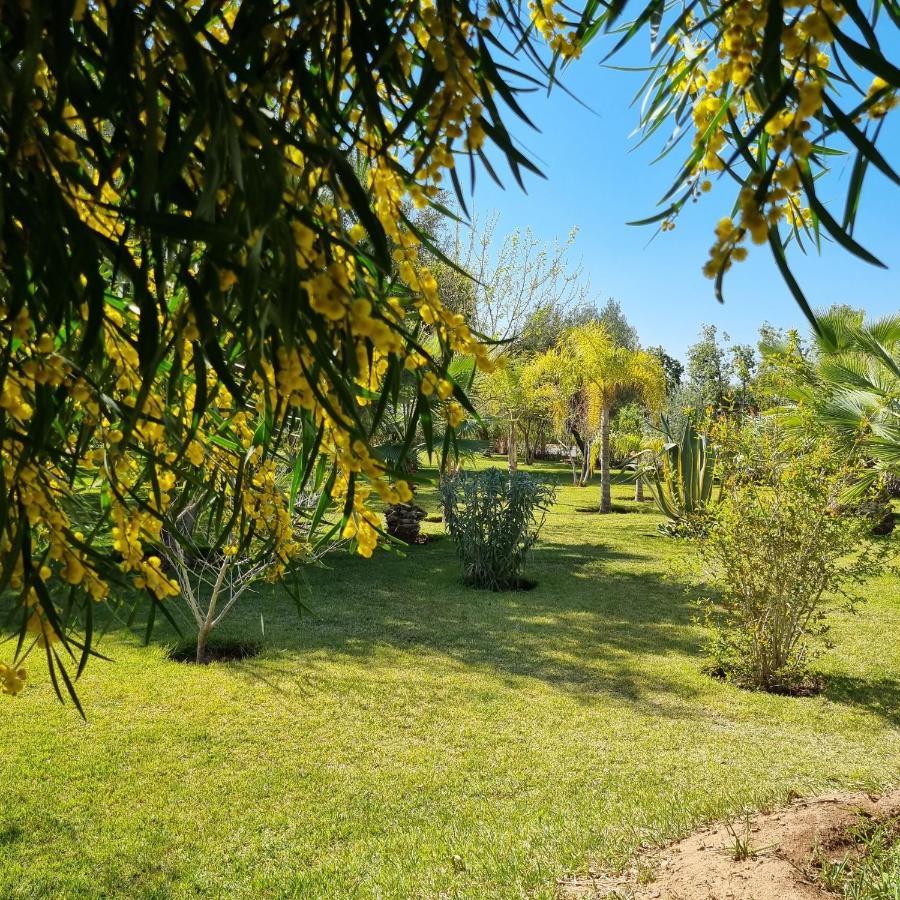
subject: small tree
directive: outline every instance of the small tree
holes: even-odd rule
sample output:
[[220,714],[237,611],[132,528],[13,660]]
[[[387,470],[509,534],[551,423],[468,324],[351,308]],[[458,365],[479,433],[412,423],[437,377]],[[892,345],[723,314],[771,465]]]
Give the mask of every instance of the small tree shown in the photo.
[[[206,446],[199,481],[182,484],[168,509],[170,525],[161,535],[160,552],[162,567],[172,574],[197,628],[196,663],[206,663],[209,637],[240,599],[262,582],[274,583],[283,580],[301,565],[310,563],[323,552],[323,545],[311,541],[311,524],[319,490],[297,496],[286,478],[288,470],[276,457],[267,456],[262,445],[244,451],[238,443],[223,441]],[[235,435],[251,441],[253,432],[242,421],[243,432]],[[213,506],[210,493],[216,493],[217,504]]]
[[765,462],[766,476],[735,471],[724,500],[713,509],[712,523],[699,543],[704,576],[721,594],[703,602],[707,623],[714,629],[710,650],[717,668],[738,683],[761,690],[786,693],[801,690],[809,684],[809,664],[819,650],[813,641],[827,634],[829,613],[841,606],[852,609],[859,598],[853,589],[879,569],[880,555],[868,539],[866,523],[858,517],[842,514],[834,505],[853,473],[823,446],[785,444],[775,432],[757,433],[748,451]]
[[653,459],[660,444],[659,439],[648,434],[646,414],[637,404],[630,403],[623,406],[616,412],[611,425],[610,443],[612,456],[618,460],[623,469],[627,469],[634,473],[635,487],[635,502],[644,502],[644,475],[649,461]]
[[524,446],[526,464],[531,462],[537,437],[552,418],[552,399],[549,386],[545,381],[539,361],[541,357],[506,356],[500,358],[500,363],[494,372],[483,377],[479,384],[479,396],[482,401],[484,409],[506,432],[508,467],[511,471],[516,469],[518,464],[518,443],[521,436]]

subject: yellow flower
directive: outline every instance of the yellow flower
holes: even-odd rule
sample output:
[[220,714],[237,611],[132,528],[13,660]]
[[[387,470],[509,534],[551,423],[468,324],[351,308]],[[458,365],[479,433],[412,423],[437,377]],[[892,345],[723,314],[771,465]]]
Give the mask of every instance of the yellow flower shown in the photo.
[[0,663],[0,693],[14,696],[21,692],[25,685],[26,679],[26,670],[23,668],[13,668],[4,663]]

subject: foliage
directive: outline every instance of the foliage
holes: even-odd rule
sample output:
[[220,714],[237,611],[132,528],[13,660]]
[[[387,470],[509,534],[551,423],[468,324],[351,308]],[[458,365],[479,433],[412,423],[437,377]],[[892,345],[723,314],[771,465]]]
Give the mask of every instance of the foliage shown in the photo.
[[648,348],[648,351],[658,358],[665,374],[666,384],[666,393],[669,397],[682,383],[682,379],[685,371],[684,366],[678,359],[669,355],[661,345]]
[[506,354],[499,358],[499,363],[495,371],[480,380],[479,393],[483,412],[505,430],[510,469],[517,466],[517,444],[520,436],[524,441],[526,462],[530,462],[537,437],[544,432],[552,418],[553,403],[552,388],[545,378],[543,371],[537,358],[523,355],[515,356]]
[[797,444],[772,428],[761,430],[743,429],[746,454],[760,461],[755,473],[736,468],[722,500],[711,513],[711,523],[700,540],[700,553],[706,582],[719,592],[717,598],[704,601],[705,616],[715,632],[710,649],[716,667],[741,684],[766,691],[785,692],[804,689],[809,683],[809,665],[818,650],[812,642],[828,632],[828,614],[840,606],[852,609],[859,598],[854,589],[879,570],[880,558],[868,539],[866,522],[835,505],[853,471],[824,442]]
[[733,368],[725,345],[730,339],[727,333],[721,333],[721,342],[717,326],[707,324],[701,327],[698,340],[688,347],[687,378],[693,407],[701,416],[707,408],[717,412],[725,408],[731,387]]
[[519,471],[505,472],[494,467],[480,472],[462,471],[440,481],[444,520],[462,561],[464,582],[474,587],[501,590],[515,588],[528,553],[537,540],[547,510],[554,500],[556,490],[551,484]]
[[[625,30],[616,48],[626,44],[647,23],[651,38],[651,66],[642,93],[641,119],[645,140],[668,126],[672,130],[659,155],[664,156],[691,142],[677,176],[662,202],[669,205],[642,223],[661,222],[661,230],[670,230],[685,205],[713,189],[713,177],[739,186],[733,214],[720,220],[704,273],[715,281],[716,294],[721,300],[723,278],[734,262],[747,258],[747,243],[768,244],[790,291],[812,322],[813,314],[787,263],[785,249],[792,240],[802,249],[807,238],[817,247],[824,235],[873,265],[884,265],[854,239],[854,227],[865,176],[873,165],[898,185],[900,178],[876,146],[883,119],[897,104],[900,70],[883,47],[895,47],[900,18],[893,4],[884,16],[882,3],[851,0],[819,0],[796,8],[755,0],[713,5],[691,1],[680,7],[650,0]],[[843,217],[836,218],[819,198],[830,156],[855,153]],[[604,7],[598,17],[604,25],[619,18],[621,6]],[[593,40],[601,30],[596,22],[581,25]]]
[[[465,209],[457,160],[495,172],[486,150],[492,143],[517,179],[534,166],[513,144],[496,101],[527,122],[515,95],[554,80],[561,65],[621,26],[627,4],[586,3],[580,10],[502,0],[489,6],[457,0],[437,5],[298,3],[282,0],[135,4],[96,0],[21,0],[0,6],[0,132],[2,343],[0,582],[19,598],[10,632],[24,642],[29,598],[35,597],[67,656],[90,658],[91,633],[72,633],[95,599],[107,597],[111,577],[93,540],[84,541],[65,509],[77,482],[96,481],[108,520],[117,515],[140,542],[153,542],[166,511],[147,501],[160,478],[190,479],[186,453],[215,439],[216,394],[228,394],[234,407],[265,412],[260,443],[278,442],[284,428],[305,432],[295,468],[302,483],[325,455],[333,477],[329,492],[361,533],[368,530],[356,483],[390,495],[390,473],[371,453],[371,433],[383,410],[361,417],[375,387],[395,382],[406,366],[417,372],[423,418],[438,404],[466,398],[445,374],[453,353],[474,353],[486,369],[491,359],[460,314],[443,306],[436,277],[420,266],[424,236],[406,214],[407,205],[437,205],[445,176]],[[611,54],[648,26],[654,56],[642,118],[648,138],[672,116],[678,126],[664,153],[693,132],[693,146],[668,197],[676,198],[654,219],[668,228],[684,204],[712,186],[707,176],[724,170],[739,182],[738,218],[720,221],[706,271],[718,284],[733,261],[746,256],[745,237],[768,243],[799,304],[809,309],[786,265],[781,220],[796,238],[825,231],[851,252],[877,263],[851,236],[865,174],[870,165],[899,180],[875,145],[881,119],[895,106],[900,70],[887,59],[876,36],[900,22],[894,7],[825,0],[786,18],[782,5],[752,1],[708,7],[690,0],[683,9],[650,0],[623,31]],[[849,148],[856,152],[842,223],[819,202],[815,188],[829,153]],[[150,588],[158,580],[142,561],[116,575]],[[422,332],[437,334],[440,355],[422,352]],[[366,185],[350,160],[351,151],[366,157]]]
[[831,860],[824,856],[818,861],[819,879],[825,887],[847,900],[896,900],[900,894],[900,821],[895,817],[881,822],[861,820],[859,824],[849,829],[845,839],[856,844],[841,860]]
[[641,399],[647,408],[656,409],[661,407],[665,393],[665,377],[658,359],[646,351],[617,346],[601,323],[590,323],[571,329],[556,351],[569,372],[569,376],[582,395],[586,428],[598,438],[600,450],[601,482],[600,512],[611,511],[610,474],[610,419],[614,403],[626,392]]
[[760,403],[760,411],[769,412],[789,402],[789,396],[802,383],[808,381],[810,372],[810,350],[796,329],[784,331],[764,323],[760,328],[760,338],[759,342],[760,360],[758,372],[754,386],[754,391]]
[[[290,468],[266,457],[260,444],[247,453],[236,452],[221,443],[209,447],[203,463],[211,471],[199,489],[189,484],[182,485],[167,508],[167,528],[162,530],[158,550],[161,571],[170,575],[197,628],[196,663],[206,662],[207,641],[238,601],[262,582],[273,584],[294,576],[298,568],[317,559],[330,546],[321,541],[316,547],[310,539],[311,525],[321,513],[321,481],[299,496],[290,489]],[[359,538],[348,521],[344,531],[344,538]],[[213,493],[226,502],[221,506],[210,501]],[[371,554],[371,548],[361,547],[361,552]],[[122,546],[120,531],[116,545]]]
[[[442,405],[438,419],[431,410],[423,412],[420,405],[420,385],[416,372],[407,370],[402,372],[396,382],[373,393],[372,405],[383,409],[383,413],[373,428],[372,440],[376,457],[393,473],[411,476],[417,471],[420,456],[425,455],[431,460],[436,450],[441,467],[462,454],[471,453],[484,448],[484,442],[474,439],[474,432],[478,425],[477,419],[468,419],[461,403],[453,399]],[[464,388],[468,401],[477,402],[480,393],[475,382],[476,365],[472,357],[458,356],[446,366],[447,382]],[[426,351],[433,346],[433,342],[425,341]]]
[[521,342],[531,317],[536,314],[565,316],[569,310],[583,302],[589,287],[580,264],[572,263],[569,257],[578,230],[573,228],[564,240],[543,241],[529,228],[513,230],[498,240],[496,231],[499,213],[482,222],[475,218],[465,226],[458,224],[448,252],[458,266],[470,276],[473,292],[469,323],[474,330],[489,339],[504,345],[507,352],[516,353],[525,348]]
[[[144,587],[159,604],[171,591],[141,548],[156,541],[167,516],[158,482],[200,480],[192,466],[236,413],[254,409],[264,421],[252,442],[277,447],[285,432],[302,433],[294,464],[303,485],[325,458],[328,493],[367,550],[375,534],[363,497],[373,490],[389,503],[402,487],[370,449],[383,408],[371,405],[373,392],[412,371],[419,387],[414,422],[467,400],[446,373],[453,354],[472,353],[486,369],[492,364],[460,314],[447,309],[419,251],[430,240],[406,215],[410,205],[437,203],[440,179],[456,157],[477,158],[489,142],[501,148],[515,174],[528,163],[513,147],[493,98],[509,94],[519,77],[491,57],[511,56],[492,33],[492,22],[464,2],[409,11],[403,4],[255,3],[40,2],[3,3],[0,30],[4,51],[0,74],[0,205],[4,209],[0,372],[2,376],[1,581],[19,600],[7,627],[20,639],[16,658],[33,643],[25,627],[36,604],[59,642],[48,646],[48,663],[74,695],[63,661],[74,658],[80,672],[91,653],[90,603],[108,596],[111,577]],[[128,533],[129,550],[119,572],[110,571],[95,534],[84,536],[68,516],[69,497],[86,481],[103,497],[104,521]],[[530,38],[515,15],[510,22],[520,56],[541,67]],[[436,355],[423,349],[426,332],[438,342]]]
[[652,440],[647,433],[647,418],[645,413],[638,404],[630,403],[620,407],[612,417],[610,427],[610,447],[613,460],[623,462],[649,444]]
[[654,498],[660,510],[667,518],[665,529],[669,534],[702,529],[704,520],[713,501],[718,454],[708,436],[698,431],[695,421],[690,418],[685,419],[680,436],[672,435],[667,418],[662,417],[662,428],[666,441],[657,459],[642,472],[647,477]]
[[[596,321],[604,327],[614,344],[619,347],[634,351],[639,350],[640,344],[637,329],[628,321],[619,302],[613,298],[609,298],[605,304],[596,312]],[[584,321],[575,324],[586,324]]]
[[[796,431],[808,427],[809,414],[838,441],[845,452],[859,458],[868,468],[855,483],[855,493],[862,494],[884,475],[900,472],[900,315],[887,316],[872,322],[864,322],[862,314],[847,308],[835,308],[819,316],[819,332],[813,336],[814,359],[795,367],[793,382],[785,385],[784,392],[794,405],[776,411],[783,422]],[[769,356],[779,354],[790,359],[788,347],[778,346],[769,349]]]

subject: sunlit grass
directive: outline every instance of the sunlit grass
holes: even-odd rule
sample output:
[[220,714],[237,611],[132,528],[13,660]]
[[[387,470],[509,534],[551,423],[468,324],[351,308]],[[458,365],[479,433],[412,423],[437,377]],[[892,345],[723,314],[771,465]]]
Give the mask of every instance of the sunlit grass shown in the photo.
[[[543,466],[564,485],[526,574],[540,583],[529,593],[495,594],[462,588],[450,539],[365,561],[341,555],[307,577],[303,596],[312,614],[299,620],[290,601],[271,588],[225,623],[223,637],[261,640],[264,654],[254,659],[199,668],[166,660],[174,634],[159,627],[149,648],[121,628],[113,628],[100,645],[115,663],[93,662],[79,684],[89,723],[56,703],[46,677],[34,665],[26,693],[0,704],[5,740],[0,766],[0,896],[457,897],[551,897],[556,878],[590,864],[619,867],[641,842],[671,839],[705,820],[835,787],[876,789],[900,777],[900,601],[897,580],[874,581],[859,616],[835,621],[835,647],[820,662],[830,681],[824,697],[793,699],[745,692],[702,675],[699,653],[704,638],[674,564],[684,545],[658,534],[652,504],[634,505],[627,486],[615,489],[620,514],[596,515],[598,488],[572,489],[564,466]],[[423,487],[419,499],[434,512],[434,491]]]

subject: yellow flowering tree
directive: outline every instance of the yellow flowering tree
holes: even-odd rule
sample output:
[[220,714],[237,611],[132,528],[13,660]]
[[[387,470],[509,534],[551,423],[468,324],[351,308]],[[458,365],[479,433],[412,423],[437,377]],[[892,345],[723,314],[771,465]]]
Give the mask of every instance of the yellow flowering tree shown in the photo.
[[[216,433],[204,435],[202,453],[194,454],[193,470],[176,484],[172,472],[159,477],[164,523],[151,559],[171,580],[172,593],[177,592],[192,617],[197,630],[196,663],[207,662],[207,640],[235,605],[262,582],[273,584],[292,577],[300,566],[309,564],[335,545],[341,522],[325,522],[330,486],[322,467],[304,488],[291,476],[298,435],[288,435],[283,442],[260,442],[258,422],[243,411],[220,419]],[[114,531],[116,548],[124,548],[121,531]]]
[[[723,277],[733,263],[747,258],[748,243],[767,244],[794,297],[815,326],[815,317],[787,263],[786,249],[792,240],[802,248],[806,237],[816,246],[825,235],[870,264],[884,265],[857,241],[853,233],[864,179],[872,167],[900,186],[900,176],[877,145],[884,117],[897,105],[900,70],[895,59],[900,13],[895,4],[849,0],[747,0],[718,4],[693,0],[680,4],[651,0],[640,8],[611,52],[617,50],[646,26],[651,36],[651,60],[641,117],[646,139],[674,123],[674,131],[663,147],[663,156],[689,144],[677,178],[663,200],[663,211],[634,225],[658,222],[663,231],[673,228],[683,206],[712,189],[714,179],[724,176],[738,185],[735,214],[719,221],[704,270],[721,301]],[[831,156],[853,154],[843,214],[833,212],[819,197]],[[620,21],[629,4],[604,5],[596,16],[588,3],[578,23],[576,42],[583,44]]]
[[[492,360],[459,313],[447,309],[419,250],[429,239],[406,214],[409,206],[435,205],[448,181],[463,202],[456,162],[492,167],[485,145],[497,147],[517,179],[533,164],[512,144],[500,108],[522,116],[515,94],[538,78],[552,81],[559,60],[577,57],[587,42],[620,26],[628,3],[586,3],[577,10],[546,0],[406,2],[335,3],[330,0],[162,0],[148,4],[93,0],[11,0],[0,5],[0,414],[0,587],[12,600],[13,661],[2,668],[4,692],[19,691],[24,645],[45,647],[53,681],[75,694],[63,659],[82,667],[91,654],[90,626],[80,638],[72,629],[120,576],[161,602],[176,589],[145,549],[158,540],[166,515],[161,484],[180,482],[227,415],[252,410],[262,421],[254,440],[266,445],[302,424],[294,472],[302,484],[324,458],[348,536],[367,554],[375,542],[366,491],[390,498],[400,488],[370,445],[384,407],[372,402],[408,370],[443,403],[469,404],[445,371],[453,354],[469,353],[487,370]],[[864,174],[871,166],[900,181],[875,144],[881,119],[894,105],[900,70],[887,59],[875,31],[895,28],[900,18],[891,3],[760,0],[714,5],[692,0],[678,8],[652,0],[637,12],[618,45],[649,26],[659,64],[650,76],[645,125],[650,133],[671,115],[695,141],[661,218],[664,227],[720,171],[741,182],[737,218],[721,222],[706,272],[717,279],[746,252],[745,237],[769,242],[799,302],[806,303],[787,269],[779,223],[787,221],[793,234],[824,229],[853,252],[872,260],[851,235]],[[837,136],[856,153],[844,220],[838,222],[817,198],[816,176]],[[105,514],[85,532],[70,518],[71,499],[87,482],[100,494]],[[105,570],[96,538],[106,527],[117,529],[119,573]],[[437,336],[438,356],[421,346],[419,323]]]
[[[446,373],[454,354],[471,354],[486,369],[492,362],[461,316],[443,306],[435,277],[420,262],[424,236],[405,211],[432,202],[455,159],[477,157],[487,139],[504,149],[515,172],[529,163],[512,147],[493,96],[508,91],[489,55],[503,52],[491,34],[493,18],[464,3],[444,7],[315,3],[298,9],[291,2],[163,2],[150,5],[78,0],[66,3],[22,0],[0,8],[3,59],[0,63],[0,203],[3,213],[0,277],[0,582],[12,604],[12,656],[18,661],[41,638],[55,683],[74,694],[67,665],[82,667],[91,654],[90,632],[73,630],[119,578],[162,602],[178,591],[153,551],[166,524],[165,488],[178,488],[232,416],[250,412],[261,421],[253,440],[266,447],[298,431],[294,477],[303,485],[324,459],[345,536],[366,556],[377,541],[376,517],[365,501],[372,491],[389,503],[405,496],[407,489],[372,451],[370,438],[385,410],[371,404],[406,371],[449,422],[459,422],[469,401]],[[105,515],[84,534],[70,516],[70,498],[86,484],[100,495]],[[108,567],[97,538],[111,530],[119,566]],[[18,691],[21,667],[15,661],[4,670],[4,685]],[[440,349],[433,355],[419,339],[424,325]],[[365,179],[349,161],[352,152],[366,158]]]

